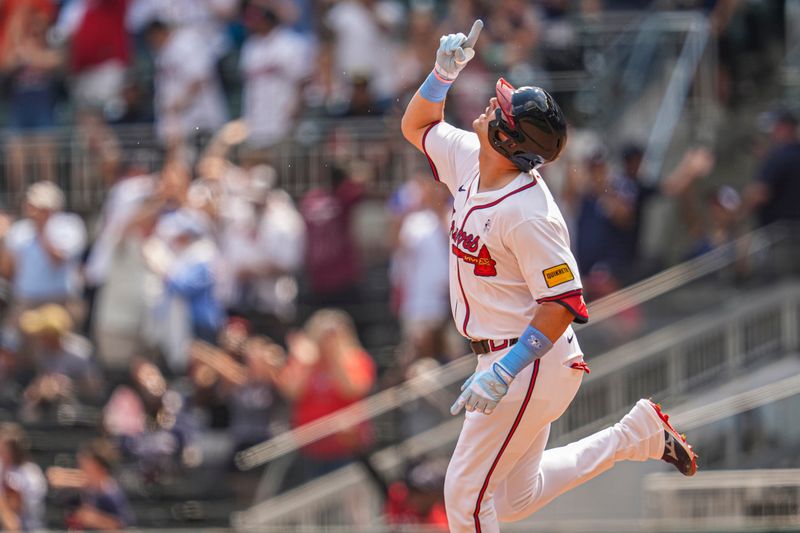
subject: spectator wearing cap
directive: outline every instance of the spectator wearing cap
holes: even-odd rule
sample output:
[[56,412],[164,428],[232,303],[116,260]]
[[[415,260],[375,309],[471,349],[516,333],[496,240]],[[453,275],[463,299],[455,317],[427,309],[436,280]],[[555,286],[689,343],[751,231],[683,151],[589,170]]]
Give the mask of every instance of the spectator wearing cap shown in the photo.
[[76,319],[81,317],[81,298],[82,286],[79,275],[80,257],[86,245],[86,231],[84,223],[77,215],[64,212],[64,195],[60,188],[51,182],[37,182],[29,187],[26,194],[24,209],[25,217],[12,224],[5,239],[0,271],[11,282],[12,306],[9,315],[11,328],[15,327],[15,321],[23,311],[48,303],[59,303],[65,305]]
[[105,440],[97,439],[81,445],[77,453],[78,469],[51,467],[47,469],[47,477],[51,486],[56,489],[69,492],[60,499],[68,510],[65,519],[65,528],[72,530],[101,530],[110,531],[124,529],[134,525],[134,516],[126,495],[113,476],[113,470],[118,458],[118,453],[112,444]]
[[766,225],[778,221],[800,221],[800,178],[797,174],[800,167],[800,142],[797,131],[798,123],[797,117],[788,110],[782,109],[771,113],[766,118],[770,133],[770,149],[763,161],[754,179],[744,191],[743,209],[745,214],[755,213],[758,225]]
[[12,423],[4,423],[0,428],[0,524],[5,531],[38,531],[44,526],[45,500],[47,492],[47,483],[41,468],[29,458],[26,435],[19,425]]
[[36,417],[42,407],[56,406],[64,402],[93,401],[97,399],[101,391],[100,380],[91,358],[92,346],[87,339],[73,332],[73,321],[66,309],[62,306],[55,304],[47,304],[42,307],[26,311],[20,317],[20,331],[31,341],[33,358],[37,374],[24,393],[23,415]]
[[243,115],[250,132],[247,144],[261,148],[275,145],[291,133],[296,116],[300,109],[301,84],[311,75],[314,60],[308,40],[282,24],[276,12],[251,2],[244,10],[244,20],[249,36],[241,49],[240,70],[243,77]]

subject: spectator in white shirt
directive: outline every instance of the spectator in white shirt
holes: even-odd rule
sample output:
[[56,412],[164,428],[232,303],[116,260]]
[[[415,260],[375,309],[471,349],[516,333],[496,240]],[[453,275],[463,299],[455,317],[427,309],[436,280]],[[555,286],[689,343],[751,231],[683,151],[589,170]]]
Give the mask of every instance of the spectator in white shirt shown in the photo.
[[295,276],[302,265],[305,242],[305,226],[302,218],[288,194],[281,190],[271,188],[275,181],[275,171],[270,167],[259,165],[250,170],[250,183],[242,196],[229,204],[225,217],[225,227],[221,244],[225,267],[222,271],[226,274],[225,289],[227,305],[251,321],[256,331],[266,334],[281,343],[288,324],[294,319],[295,305],[298,290]]
[[139,34],[152,20],[163,20],[176,27],[189,28],[201,34],[204,40],[213,51],[217,58],[223,57],[229,50],[232,44],[226,33],[226,23],[234,19],[237,14],[240,0],[131,0],[126,19],[126,26],[133,33]]
[[309,42],[294,31],[282,25],[276,13],[272,10],[252,4],[245,9],[244,21],[250,34],[241,51],[240,68],[244,80],[243,97],[243,115],[249,130],[248,143],[258,147],[271,146],[282,140],[290,130],[300,104],[301,84],[310,76],[313,60]]
[[376,97],[380,100],[391,98],[397,89],[397,83],[394,58],[397,54],[391,40],[391,33],[403,20],[403,8],[398,2],[385,0],[343,0],[335,3],[325,18],[325,24],[333,33],[335,37],[334,63],[336,67],[335,71],[344,78],[346,82],[351,82],[355,75],[368,77],[373,81]]
[[45,498],[47,491],[47,482],[41,468],[29,459],[25,434],[17,424],[5,423],[0,428],[0,465],[2,472],[0,476],[0,524],[5,531],[38,531],[44,526]]
[[399,229],[398,243],[392,258],[391,277],[397,297],[398,312],[403,331],[403,337],[413,359],[425,357],[438,358],[443,356],[446,329],[450,316],[448,273],[448,230],[445,223],[450,213],[450,205],[445,191],[428,179],[426,182],[418,182],[420,206],[404,217]]
[[202,34],[190,28],[175,28],[157,20],[149,25],[146,32],[147,39],[155,54],[155,111],[157,132],[161,141],[172,147],[178,146],[196,136],[212,132],[222,126],[227,116],[226,106],[216,67],[216,58],[213,51],[204,40]]

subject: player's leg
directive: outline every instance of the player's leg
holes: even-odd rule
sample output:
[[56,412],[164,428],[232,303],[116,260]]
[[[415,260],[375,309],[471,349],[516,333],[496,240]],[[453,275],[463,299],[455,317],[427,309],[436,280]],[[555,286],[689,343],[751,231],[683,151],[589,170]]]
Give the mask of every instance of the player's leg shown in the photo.
[[[495,506],[495,491],[532,447],[536,447],[540,455],[546,441],[540,443],[537,437],[552,420],[558,418],[571,401],[580,384],[582,372],[565,366],[567,356],[561,356],[557,350],[522,372],[512,383],[509,392],[492,414],[468,413],[448,470],[445,486],[445,499],[450,529],[454,532],[475,532],[490,533],[499,531]],[[496,357],[482,357],[478,367],[489,366]]]
[[[497,511],[500,521],[515,521],[530,515],[560,495],[608,470],[618,461],[626,460],[641,461],[665,458],[665,437],[669,437],[666,422],[649,400],[640,400],[628,414],[617,424],[564,447],[547,450],[537,457],[534,449],[520,461],[538,465],[537,469],[519,466],[515,468],[498,491]],[[540,435],[539,440],[543,449],[547,437]]]

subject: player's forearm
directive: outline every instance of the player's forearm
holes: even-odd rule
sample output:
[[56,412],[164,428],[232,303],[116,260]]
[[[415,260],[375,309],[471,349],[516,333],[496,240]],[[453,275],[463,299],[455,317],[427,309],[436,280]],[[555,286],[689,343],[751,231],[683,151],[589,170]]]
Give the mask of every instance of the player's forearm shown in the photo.
[[545,302],[537,310],[528,327],[521,334],[518,341],[511,350],[494,364],[496,373],[507,383],[526,367],[547,354],[554,344],[563,334],[573,319],[573,315],[566,308],[555,302]]
[[443,120],[444,100],[436,102],[429,100],[419,93],[421,89],[417,91],[408,105],[401,121],[401,129],[405,138],[416,147],[422,151],[422,139],[425,129],[430,124]]
[[555,302],[545,302],[538,306],[530,325],[541,332],[554,344],[563,334],[572,322],[574,317],[570,311],[563,306]]

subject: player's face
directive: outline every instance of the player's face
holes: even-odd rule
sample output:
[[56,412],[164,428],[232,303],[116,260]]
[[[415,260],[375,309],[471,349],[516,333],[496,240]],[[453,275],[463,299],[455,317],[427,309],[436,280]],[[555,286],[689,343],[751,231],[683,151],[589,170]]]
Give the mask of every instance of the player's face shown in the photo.
[[488,105],[483,113],[476,118],[473,122],[473,129],[478,135],[480,139],[486,139],[488,134],[488,123],[495,118],[495,111],[499,105],[496,97],[492,97],[489,101]]

